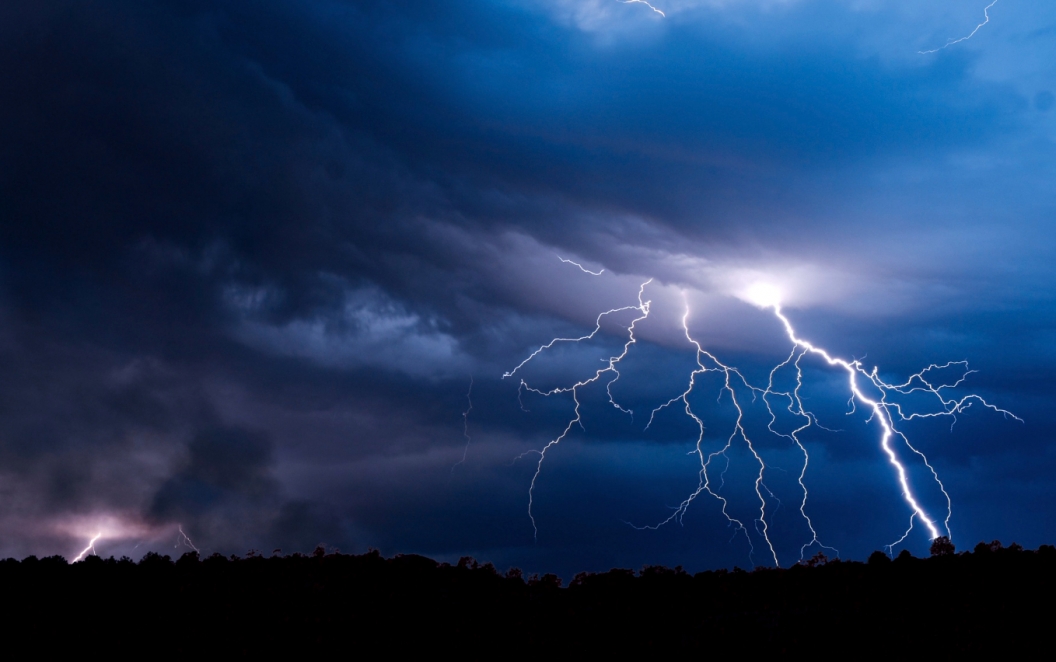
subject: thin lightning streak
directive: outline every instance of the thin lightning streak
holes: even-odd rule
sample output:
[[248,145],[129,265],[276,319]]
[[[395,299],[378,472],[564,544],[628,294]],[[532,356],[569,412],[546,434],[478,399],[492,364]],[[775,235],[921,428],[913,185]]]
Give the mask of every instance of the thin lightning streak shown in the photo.
[[200,553],[200,551],[193,543],[189,537],[182,529],[182,525],[178,525],[178,530],[180,537],[177,541],[175,547],[178,547],[181,543],[198,553]]
[[585,268],[582,264],[568,259],[563,258],[559,255],[557,255],[558,259],[562,262],[567,264],[571,264],[577,267],[582,271],[587,274],[595,276],[599,276],[604,273],[605,269],[602,269],[596,272]]
[[617,0],[623,4],[643,4],[645,5],[654,12],[666,18],[666,14],[662,11],[655,7],[645,0]]
[[88,546],[77,555],[71,562],[77,562],[83,559],[87,555],[89,551],[97,555],[95,548],[95,543],[101,538],[102,534],[101,532],[95,535],[89,542]]
[[462,414],[464,426],[463,434],[466,441],[462,458],[451,468],[452,473],[456,467],[464,463],[466,460],[471,440],[468,430],[468,425],[469,415],[473,408],[471,396],[473,387],[473,378],[471,377],[470,383],[466,395],[468,405],[466,410]]
[[563,342],[579,343],[581,341],[593,339],[600,330],[602,318],[608,315],[628,310],[639,310],[639,306],[626,306],[606,311],[598,315],[595,328],[590,334],[576,338],[555,338],[548,343],[541,346],[531,354],[513,369],[503,374],[503,379],[514,376],[522,367],[528,363],[536,356],[542,352],[553,347],[556,343]]
[[523,401],[523,388],[524,384],[522,380],[518,387],[518,403],[522,412],[527,413],[531,411],[525,407]]
[[627,327],[628,339],[619,355],[609,357],[606,367],[597,370],[593,377],[577,382],[569,387],[559,387],[548,390],[535,389],[521,379],[518,390],[526,390],[546,397],[557,394],[570,393],[575,404],[574,414],[560,435],[550,441],[541,450],[525,452],[521,457],[530,453],[538,453],[539,458],[529,489],[528,515],[532,523],[534,540],[538,538],[538,528],[533,512],[535,486],[548,450],[562,441],[576,425],[583,427],[578,392],[580,388],[599,381],[604,374],[612,373],[616,376],[605,385],[610,404],[621,411],[630,414],[630,410],[625,409],[615,402],[609,388],[613,382],[619,378],[620,374],[616,366],[625,357],[636,340],[634,333],[635,325],[648,317],[651,301],[643,301],[645,287],[651,283],[652,278],[643,283],[638,290],[638,306],[626,306],[606,311],[598,315],[595,328],[590,334],[577,338],[556,338],[539,348],[512,370],[503,374],[503,378],[512,377],[526,364],[540,353],[560,342],[572,342],[576,343],[594,338],[600,330],[602,317],[623,311],[634,310],[640,313]]
[[910,534],[913,529],[913,521],[917,514],[915,512],[910,515],[909,525],[907,529],[899,539],[890,544],[884,546],[888,549],[889,555],[893,555],[893,551],[894,547],[902,543]]
[[976,26],[974,30],[968,35],[955,40],[951,38],[947,42],[946,44],[938,48],[924,51],[918,51],[918,54],[929,54],[937,52],[955,44],[971,39],[981,28],[989,22],[988,10],[994,6],[998,0],[994,0],[984,8],[984,21]]

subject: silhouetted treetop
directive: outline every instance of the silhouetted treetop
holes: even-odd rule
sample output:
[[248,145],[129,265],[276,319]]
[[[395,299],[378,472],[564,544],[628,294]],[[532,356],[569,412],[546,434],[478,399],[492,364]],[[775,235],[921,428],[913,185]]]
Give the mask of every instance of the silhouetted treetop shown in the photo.
[[929,550],[932,557],[941,556],[948,556],[955,553],[955,547],[949,537],[945,536],[939,536],[933,540]]

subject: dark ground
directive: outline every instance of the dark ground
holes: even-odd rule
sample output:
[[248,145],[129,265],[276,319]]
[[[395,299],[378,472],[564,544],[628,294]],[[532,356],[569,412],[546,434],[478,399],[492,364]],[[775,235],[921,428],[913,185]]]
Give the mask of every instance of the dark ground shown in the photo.
[[0,582],[5,600],[4,637],[7,648],[112,656],[221,654],[226,656],[328,653],[373,657],[404,652],[447,653],[472,658],[554,653],[569,654],[691,652],[701,655],[795,653],[868,657],[899,654],[1038,653],[1049,649],[1056,548],[1043,545],[1038,551],[980,543],[973,552],[918,559],[904,553],[893,561],[878,552],[866,563],[815,559],[814,564],[782,569],[715,571],[690,575],[677,568],[651,567],[578,575],[566,589],[555,575],[525,578],[515,569],[501,575],[493,566],[466,559],[454,566],[411,554],[385,559],[375,552],[357,556],[317,552],[311,555],[200,558],[193,552],[176,560],[150,553],[139,562],[92,557],[71,565],[60,557],[0,561]]

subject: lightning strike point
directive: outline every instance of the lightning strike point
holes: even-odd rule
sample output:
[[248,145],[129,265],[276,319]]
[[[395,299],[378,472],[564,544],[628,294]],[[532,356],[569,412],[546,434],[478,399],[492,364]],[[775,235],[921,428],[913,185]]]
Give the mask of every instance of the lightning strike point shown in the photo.
[[605,269],[602,269],[596,272],[590,270],[586,268],[581,264],[572,260],[567,259],[563,258],[559,255],[555,254],[561,262],[573,265],[579,268],[583,272],[590,275],[594,276],[598,276],[602,275],[605,271]]

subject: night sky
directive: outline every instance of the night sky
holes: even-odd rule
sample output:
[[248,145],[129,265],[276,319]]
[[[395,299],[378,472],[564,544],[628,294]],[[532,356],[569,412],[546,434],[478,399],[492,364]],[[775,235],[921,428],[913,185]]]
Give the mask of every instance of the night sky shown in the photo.
[[[1031,546],[1056,542],[1056,95],[1056,5],[1000,0],[973,38],[940,48],[983,22],[985,2],[882,0],[656,0],[652,5],[604,0],[469,0],[462,2],[51,0],[0,4],[0,556],[77,555],[96,534],[100,556],[184,552],[180,528],[203,554],[310,550],[321,543],[345,552],[417,553],[448,561],[463,556],[557,574],[659,563],[700,569],[773,564],[763,538],[751,455],[739,437],[711,472],[713,483],[745,530],[727,522],[718,499],[704,493],[676,520],[652,530],[698,487],[697,427],[676,402],[645,429],[652,409],[685,391],[696,360],[681,319],[703,348],[759,386],[793,348],[773,312],[753,304],[750,292],[773,287],[798,335],[895,383],[931,364],[966,360],[975,372],[946,395],[977,394],[1023,421],[974,404],[957,416],[906,421],[899,426],[932,464],[953,503],[949,531],[961,550],[994,539]],[[845,372],[804,357],[802,394],[818,423],[799,435],[809,454],[807,512],[822,542],[857,560],[903,537],[912,515],[880,443],[880,426],[859,401],[851,412]],[[765,464],[766,527],[782,566],[795,563],[812,536],[800,512],[802,456],[788,438],[769,434],[762,400],[741,389],[746,428]],[[610,373],[579,391],[581,422],[546,457],[533,492],[534,533],[527,500],[540,449],[564,431],[574,414],[571,395],[518,392],[519,379],[545,391],[588,379],[622,351],[635,309],[607,315],[590,341],[557,344],[504,380],[510,371],[551,338],[587,336],[603,310],[638,305],[639,286],[650,309],[609,391],[625,413],[608,402]],[[700,375],[690,403],[705,425],[705,452],[721,450],[737,419],[719,372]],[[921,460],[901,445],[916,496],[942,524],[947,502]],[[917,520],[900,548],[926,555],[931,536]],[[935,408],[918,393],[905,397],[907,407]]]

